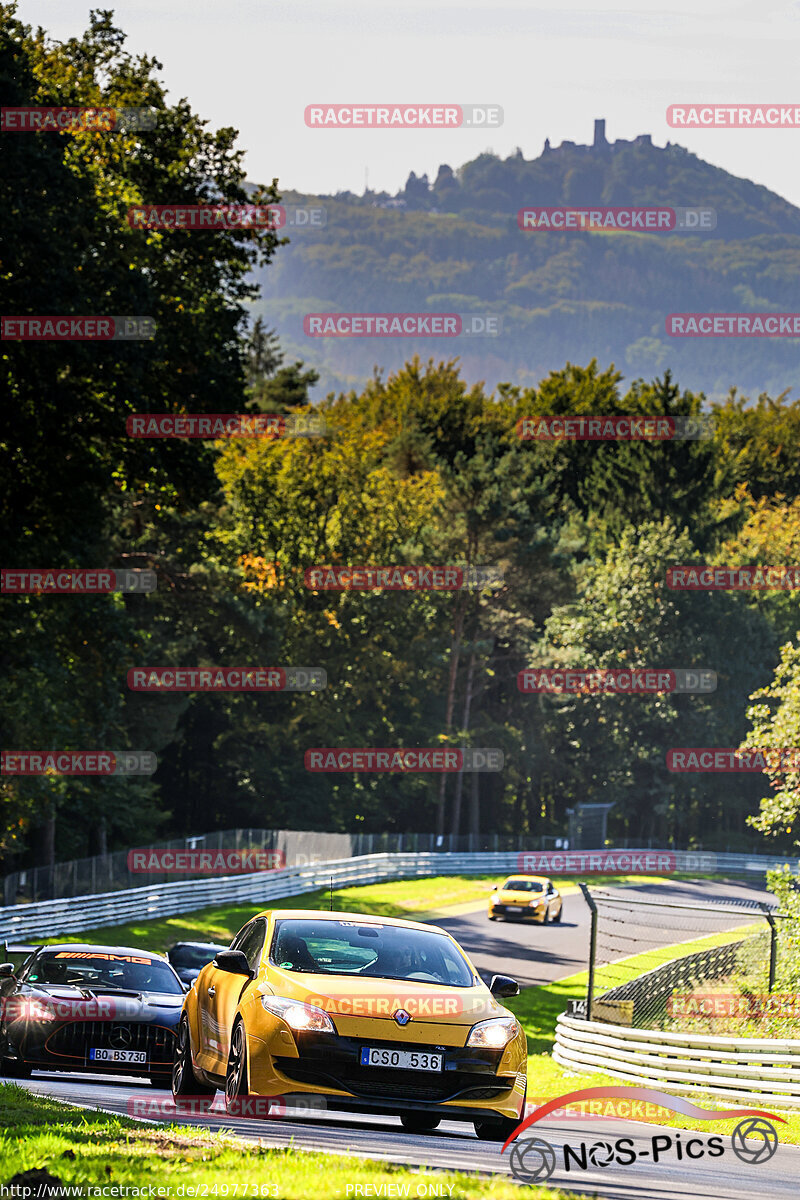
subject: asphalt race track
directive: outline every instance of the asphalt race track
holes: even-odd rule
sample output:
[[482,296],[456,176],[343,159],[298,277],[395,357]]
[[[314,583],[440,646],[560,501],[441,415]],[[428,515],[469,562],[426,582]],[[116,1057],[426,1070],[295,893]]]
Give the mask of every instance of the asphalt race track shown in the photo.
[[[558,1150],[565,1143],[575,1146],[626,1137],[632,1139],[638,1156],[634,1165],[556,1170],[548,1183],[612,1200],[729,1200],[797,1198],[800,1175],[800,1148],[780,1145],[774,1157],[763,1165],[743,1162],[732,1153],[729,1136],[723,1136],[724,1154],[719,1157],[677,1161],[673,1149],[658,1163],[653,1163],[651,1137],[664,1132],[661,1127],[637,1122],[584,1118],[566,1123],[561,1118],[541,1121],[534,1132]],[[232,1119],[222,1113],[198,1118],[180,1116],[180,1123],[233,1132],[238,1136],[278,1147],[290,1143],[306,1149],[444,1169],[510,1174],[509,1152],[501,1155],[499,1145],[479,1141],[468,1124],[445,1122],[432,1134],[416,1135],[403,1132],[398,1119],[331,1113],[294,1121],[289,1115],[275,1120]],[[525,984],[548,982],[585,968],[589,913],[580,894],[566,896],[562,923],[544,927],[489,922],[485,910],[436,921],[460,940],[482,974],[509,973]],[[95,1080],[87,1076],[37,1073],[21,1086],[76,1104],[126,1114],[133,1099],[169,1100],[169,1093],[124,1077]],[[667,893],[673,900],[761,899],[765,894],[743,884],[700,881],[662,885],[642,885],[635,890],[648,895]],[[719,914],[717,928],[740,924],[741,918]],[[668,918],[663,920],[663,945],[675,940]],[[653,917],[647,944],[653,945]],[[704,1141],[710,1134],[697,1135]]]
[[[438,919],[435,923],[449,932],[466,949],[482,976],[489,977],[495,973],[509,974],[523,986],[549,983],[587,968],[590,913],[581,893],[568,893],[564,898],[561,922],[546,926],[514,920],[493,922],[488,919],[485,906],[478,912]],[[637,923],[626,919],[625,934],[630,940],[622,953],[629,954],[741,925],[743,919],[734,914],[702,917],[700,912],[675,913],[647,908],[643,922]],[[668,899],[677,903],[703,905],[705,901],[764,900],[774,904],[774,896],[746,883],[701,880],[696,882],[665,882],[603,889],[613,895],[636,894],[649,899]],[[676,937],[674,930],[681,917],[684,923],[696,922],[693,929],[682,930]],[[663,937],[658,936],[658,929],[663,930]]]

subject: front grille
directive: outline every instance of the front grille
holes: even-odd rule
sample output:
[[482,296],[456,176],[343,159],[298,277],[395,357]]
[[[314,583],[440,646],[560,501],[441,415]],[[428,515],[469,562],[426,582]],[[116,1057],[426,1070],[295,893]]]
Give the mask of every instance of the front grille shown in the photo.
[[352,1071],[334,1072],[304,1067],[295,1059],[275,1058],[275,1064],[278,1070],[292,1080],[309,1085],[334,1087],[365,1098],[404,1099],[422,1101],[441,1102],[451,1099],[492,1099],[514,1087],[515,1077],[496,1077],[497,1085],[493,1087],[476,1086],[476,1075],[460,1072],[441,1072],[435,1079],[421,1080],[418,1072],[405,1072],[401,1070],[382,1071],[374,1068],[365,1068],[363,1072]]
[[456,1099],[491,1099],[513,1088],[517,1077],[496,1076],[501,1054],[497,1051],[467,1049],[463,1047],[440,1047],[413,1045],[415,1049],[443,1053],[444,1069],[434,1073],[360,1066],[360,1049],[365,1042],[391,1049],[409,1049],[409,1044],[372,1038],[362,1039],[339,1037],[333,1042],[324,1035],[298,1035],[299,1058],[277,1057],[273,1061],[277,1070],[293,1081],[309,1085],[326,1086],[346,1091],[356,1096],[385,1099],[389,1102],[400,1099],[434,1102]]
[[[76,1058],[88,1062],[89,1049],[94,1048],[121,1049],[146,1052],[149,1065],[162,1065],[166,1067],[172,1064],[176,1039],[174,1031],[164,1026],[138,1022],[91,1021],[87,1022],[66,1022],[47,1039],[46,1048],[52,1055]],[[128,1035],[123,1040],[115,1035],[126,1030]],[[134,1067],[138,1064],[125,1064]]]

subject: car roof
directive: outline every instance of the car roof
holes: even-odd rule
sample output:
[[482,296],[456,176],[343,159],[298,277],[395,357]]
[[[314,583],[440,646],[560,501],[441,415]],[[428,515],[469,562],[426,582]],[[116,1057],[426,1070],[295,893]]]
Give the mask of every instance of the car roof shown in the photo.
[[102,953],[128,954],[136,956],[146,955],[155,959],[166,962],[165,957],[150,950],[116,945],[90,944],[70,942],[42,946],[42,951],[94,951]]
[[272,914],[277,919],[303,919],[341,921],[362,925],[376,924],[401,928],[406,928],[429,932],[436,932],[451,936],[448,932],[430,924],[372,914],[354,913],[342,911],[299,909],[270,909],[257,914],[252,919],[258,917],[269,918]]

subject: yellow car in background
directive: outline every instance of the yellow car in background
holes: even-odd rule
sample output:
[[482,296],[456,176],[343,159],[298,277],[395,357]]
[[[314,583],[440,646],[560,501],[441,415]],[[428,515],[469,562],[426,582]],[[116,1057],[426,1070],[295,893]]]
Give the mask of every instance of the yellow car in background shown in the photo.
[[560,893],[548,877],[531,875],[529,876],[512,876],[494,888],[488,904],[488,915],[490,920],[495,920],[512,918],[534,920],[540,923],[561,922],[563,900]]
[[405,1129],[419,1134],[435,1129],[442,1119],[471,1120],[479,1138],[505,1142],[525,1115],[527,1042],[518,1020],[499,1000],[520,993],[515,980],[496,974],[487,987],[456,940],[437,927],[393,918],[310,910],[272,910],[255,916],[197,977],[187,995],[180,1020],[172,1081],[174,1100],[210,1104],[217,1089],[224,1089],[228,1112],[242,1111],[242,1098],[252,1096],[305,1104],[313,1095],[316,1107],[399,1116]]

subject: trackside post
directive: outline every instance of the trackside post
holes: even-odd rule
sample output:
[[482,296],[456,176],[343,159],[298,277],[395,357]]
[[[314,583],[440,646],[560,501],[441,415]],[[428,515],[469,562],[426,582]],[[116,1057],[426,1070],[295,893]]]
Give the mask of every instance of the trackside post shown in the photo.
[[579,886],[590,911],[590,935],[588,969],[586,1012],[586,1021],[592,1021],[592,1001],[594,985],[594,972],[596,952],[597,924],[597,908],[587,885],[581,882]]

